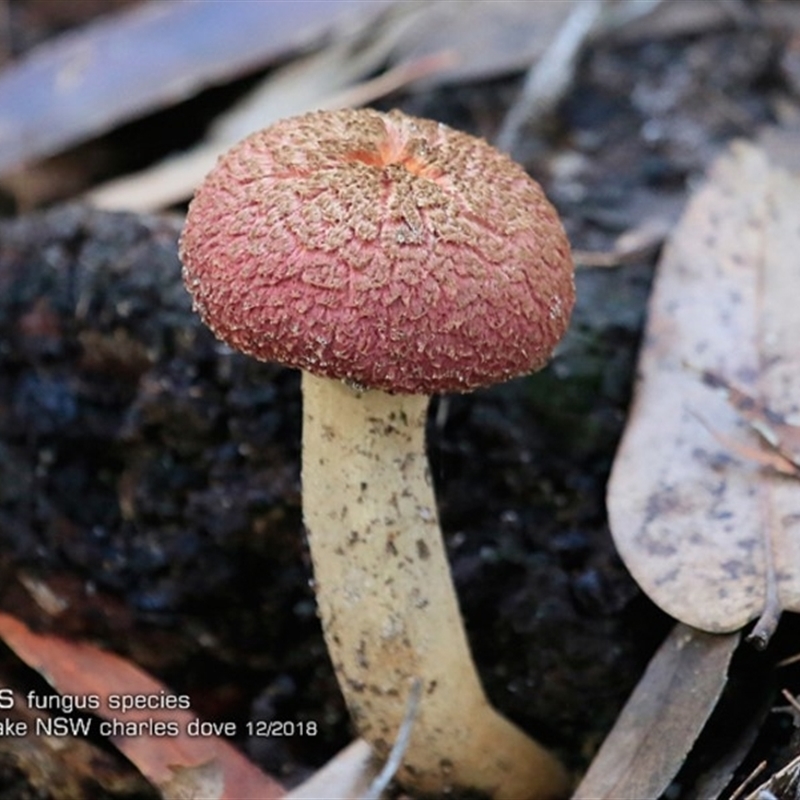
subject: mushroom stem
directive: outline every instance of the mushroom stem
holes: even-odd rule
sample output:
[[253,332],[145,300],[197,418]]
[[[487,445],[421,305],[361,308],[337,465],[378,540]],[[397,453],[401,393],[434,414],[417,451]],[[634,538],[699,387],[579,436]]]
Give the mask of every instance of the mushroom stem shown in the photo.
[[414,677],[422,680],[422,698],[398,780],[423,791],[440,792],[454,786],[478,788],[501,800],[562,797],[567,787],[565,772],[554,757],[493,709],[487,701],[471,657],[442,540],[425,450],[426,396],[392,395],[377,390],[357,391],[340,382],[304,373],[303,507],[314,570],[319,614],[336,675],[357,729],[383,759],[399,730]]

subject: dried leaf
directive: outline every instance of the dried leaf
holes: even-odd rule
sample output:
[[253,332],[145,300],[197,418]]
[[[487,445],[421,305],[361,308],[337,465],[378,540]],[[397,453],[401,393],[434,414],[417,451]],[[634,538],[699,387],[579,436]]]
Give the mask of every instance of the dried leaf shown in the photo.
[[471,0],[467,2],[426,2],[421,13],[414,18],[395,48],[391,63],[396,64],[426,58],[445,51],[454,53],[456,57],[451,65],[435,75],[419,81],[418,86],[428,88],[443,84],[489,80],[516,71],[527,69],[546,49],[570,12],[576,0],[553,0],[532,3],[519,0]]
[[[109,16],[68,35],[51,41],[6,68],[0,79],[0,174],[56,154],[136,118],[187,99],[208,86],[219,85],[301,51],[331,32],[332,43],[358,29],[374,39],[392,39],[391,51],[383,56],[389,73],[428,87],[444,82],[486,79],[527,67],[547,45],[574,0],[553,0],[547,3],[527,3],[516,0],[474,0],[470,2],[444,3],[422,0],[407,4],[390,0],[305,0],[301,3],[232,3],[227,0],[186,0],[181,3],[149,3]],[[326,80],[337,75],[335,69],[316,75],[319,86],[310,81],[298,87],[297,105],[302,110],[353,84],[352,80],[326,89]],[[408,65],[430,64],[444,53],[451,55],[436,68],[409,72]],[[246,131],[265,125],[274,118],[267,115],[266,120]],[[299,113],[295,107],[277,116]]]
[[167,688],[125,659],[87,644],[68,641],[57,637],[32,633],[21,621],[0,611],[0,636],[19,658],[42,675],[62,695],[99,697],[100,708],[92,713],[104,719],[128,723],[177,724],[178,735],[108,736],[109,740],[133,763],[150,782],[170,797],[199,797],[223,800],[268,800],[282,798],[285,792],[277,782],[263,773],[223,739],[213,736],[189,736],[187,727],[196,717],[190,711],[177,708],[132,708],[124,712],[110,704],[110,696],[149,697],[157,707],[159,698],[172,694]]
[[425,75],[446,68],[452,61],[452,54],[442,53],[414,62],[406,62],[365,81],[365,76],[375,72],[385,60],[395,42],[397,28],[408,14],[403,8],[387,16],[380,33],[374,28],[352,32],[317,52],[277,70],[216,121],[202,141],[190,150],[170,157],[134,174],[119,177],[93,188],[84,198],[94,206],[110,210],[155,211],[186,200],[224,152],[241,138],[284,117],[317,109],[345,107],[367,103]]
[[187,98],[209,86],[226,82],[306,46],[337,25],[363,23],[388,8],[391,0],[307,0],[297,3],[253,2],[234,3],[221,0],[188,0],[180,3],[146,3],[103,18],[79,30],[53,40],[30,52],[23,60],[8,65],[0,76],[0,172],[56,153],[132,119]]
[[726,683],[729,664],[739,640],[739,635],[720,636],[704,633],[679,624],[658,650],[571,800],[621,800],[659,797],[677,773],[714,708]]
[[380,764],[376,762],[370,746],[363,739],[357,739],[349,745],[303,783],[293,789],[285,796],[284,800],[318,800],[322,797],[332,800],[356,800],[362,797],[379,771]]
[[[759,617],[754,634],[756,642],[764,645],[782,610],[800,610],[800,482],[759,467],[759,459],[738,457],[760,449],[769,455],[771,445],[753,431],[754,413],[774,428],[797,419],[800,408],[800,316],[796,308],[800,293],[800,232],[797,210],[800,205],[800,170],[785,157],[800,148],[797,132],[772,133],[768,146],[737,142],[712,168],[710,180],[697,192],[665,249],[652,295],[648,328],[640,362],[640,379],[629,422],[613,467],[608,496],[609,517],[618,550],[634,577],[655,602],[674,617],[708,631],[732,631]],[[726,392],[702,379],[703,373],[724,377]],[[743,415],[748,397],[754,406]]]

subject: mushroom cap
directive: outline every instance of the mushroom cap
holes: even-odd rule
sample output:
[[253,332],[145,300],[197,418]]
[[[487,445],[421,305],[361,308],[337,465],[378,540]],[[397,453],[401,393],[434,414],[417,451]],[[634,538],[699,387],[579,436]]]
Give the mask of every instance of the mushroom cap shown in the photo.
[[262,360],[273,361],[368,388],[411,394],[462,391],[495,383],[543,367],[567,327],[574,300],[574,273],[568,240],[557,215],[538,184],[518,165],[482,140],[433,121],[410,117],[397,111],[341,110],[316,112],[283,120],[249,136],[223,156],[195,193],[180,242],[185,282],[204,321],[228,345]]

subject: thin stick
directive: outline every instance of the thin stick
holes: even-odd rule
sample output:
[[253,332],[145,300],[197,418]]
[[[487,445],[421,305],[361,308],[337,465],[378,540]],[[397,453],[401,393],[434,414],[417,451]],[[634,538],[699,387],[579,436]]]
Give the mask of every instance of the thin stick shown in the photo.
[[775,666],[779,668],[786,667],[794,664],[800,661],[800,653],[796,654],[788,657],[777,662]]
[[790,706],[795,712],[800,713],[800,703],[786,688],[781,691],[782,696],[789,702]]
[[756,777],[764,771],[767,765],[767,761],[761,761],[755,768],[744,780],[734,792],[730,796],[729,800],[737,800],[737,798],[741,797],[748,785],[752,784]]
[[509,111],[496,139],[497,148],[512,153],[524,125],[532,120],[539,122],[548,117],[566,93],[573,81],[578,58],[590,34],[597,25],[604,6],[603,0],[586,0],[574,6],[562,27],[547,50],[528,73],[519,100]]
[[408,745],[413,726],[419,706],[423,681],[417,677],[413,679],[407,703],[405,715],[400,726],[396,740],[382,769],[372,782],[367,791],[363,796],[361,800],[378,800],[399,768]]

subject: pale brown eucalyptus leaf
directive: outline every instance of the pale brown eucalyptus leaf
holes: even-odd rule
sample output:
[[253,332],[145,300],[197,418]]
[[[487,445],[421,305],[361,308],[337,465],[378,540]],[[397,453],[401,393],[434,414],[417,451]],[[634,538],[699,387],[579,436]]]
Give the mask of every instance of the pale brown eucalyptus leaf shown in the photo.
[[608,492],[609,519],[619,552],[640,587],[665,611],[689,625],[712,632],[733,631],[758,618],[753,637],[757,644],[765,644],[782,610],[800,610],[800,482],[790,469],[800,405],[800,171],[789,155],[800,149],[798,132],[772,132],[762,145],[738,141],[716,162],[667,243],[654,285],[635,398],[626,431],[614,464]]

